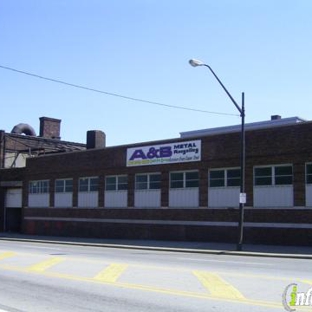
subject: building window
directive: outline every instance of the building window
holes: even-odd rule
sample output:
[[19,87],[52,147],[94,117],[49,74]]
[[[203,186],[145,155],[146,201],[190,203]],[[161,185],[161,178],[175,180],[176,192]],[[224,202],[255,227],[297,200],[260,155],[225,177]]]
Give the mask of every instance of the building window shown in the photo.
[[170,173],[170,187],[171,189],[182,188],[191,188],[198,187],[199,185],[199,175],[198,171],[188,171],[186,172],[174,172]]
[[184,174],[183,172],[180,172],[176,173],[171,173],[170,176],[170,188],[183,188],[184,186]]
[[240,169],[235,168],[233,169],[226,169],[210,170],[209,175],[209,186],[212,187],[222,187],[239,186],[240,184]]
[[98,191],[98,177],[85,177],[79,179],[79,192],[89,192]]
[[275,185],[291,185],[293,177],[292,166],[276,166],[275,168],[274,166],[274,171]]
[[292,166],[290,165],[278,165],[276,166],[258,167],[254,169],[255,183],[255,185],[259,186],[278,185],[291,185],[293,180],[293,175]]
[[128,180],[126,175],[122,175],[120,176],[107,176],[105,180],[105,190],[108,191],[114,191],[123,190],[127,190],[128,186]]
[[258,186],[265,185],[272,185],[272,168],[270,167],[262,167],[260,168],[255,168],[254,174],[255,176],[255,185],[260,185]]
[[308,184],[312,184],[312,164],[307,164],[306,167],[306,183]]
[[73,179],[56,179],[55,182],[55,192],[58,193],[62,193],[73,192]]
[[39,194],[48,193],[49,191],[49,181],[47,180],[41,180],[37,181],[30,181],[29,184],[29,193],[32,194]]
[[143,190],[160,189],[161,185],[161,174],[157,173],[152,173],[148,174],[139,174],[135,176],[135,189],[138,190]]

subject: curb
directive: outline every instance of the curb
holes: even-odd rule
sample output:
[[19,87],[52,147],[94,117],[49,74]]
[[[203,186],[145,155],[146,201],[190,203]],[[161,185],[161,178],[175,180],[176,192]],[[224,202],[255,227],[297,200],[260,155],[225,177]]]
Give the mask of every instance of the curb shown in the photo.
[[99,243],[81,242],[70,241],[48,240],[24,238],[20,238],[0,237],[0,240],[7,241],[30,242],[34,243],[57,244],[64,245],[83,246],[88,247],[107,248],[130,249],[136,250],[159,251],[168,252],[191,253],[206,254],[219,255],[242,256],[257,257],[278,258],[301,259],[312,259],[312,255],[306,254],[277,253],[267,253],[263,252],[243,251],[220,250],[208,249],[202,249],[180,248],[168,247],[132,245],[128,244]]

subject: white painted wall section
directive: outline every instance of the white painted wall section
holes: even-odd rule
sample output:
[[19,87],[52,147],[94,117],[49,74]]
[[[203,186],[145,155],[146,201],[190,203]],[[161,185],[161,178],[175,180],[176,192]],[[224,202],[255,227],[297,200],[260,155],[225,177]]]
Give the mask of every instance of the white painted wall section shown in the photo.
[[170,189],[169,194],[169,206],[172,207],[199,207],[199,192],[198,188],[191,188],[187,189]]
[[224,188],[226,187],[221,188],[217,187],[219,188],[208,188],[208,207],[211,208],[225,208],[229,207],[238,208],[239,206],[239,200],[240,188],[238,187],[232,187]]
[[135,193],[135,207],[141,207],[139,208],[150,207],[158,207],[158,209],[161,205],[161,190],[157,189],[155,190],[136,190]]
[[105,198],[104,203],[105,207],[110,208],[118,208],[127,207],[127,202],[128,192],[125,190],[121,190],[119,191],[105,191]]
[[293,207],[294,204],[293,187],[291,184],[286,186],[254,186],[254,207],[259,207],[263,208],[268,207]]
[[54,197],[55,202],[55,204],[54,202],[55,207],[65,207],[63,208],[72,207],[73,205],[73,195],[70,191],[70,193],[55,193],[55,199]]
[[32,208],[35,207],[49,207],[49,203],[50,195],[47,193],[43,193],[45,194],[29,194],[28,201],[28,207]]
[[78,207],[87,208],[97,208],[98,206],[98,193],[97,191],[95,192],[79,192],[78,195]]

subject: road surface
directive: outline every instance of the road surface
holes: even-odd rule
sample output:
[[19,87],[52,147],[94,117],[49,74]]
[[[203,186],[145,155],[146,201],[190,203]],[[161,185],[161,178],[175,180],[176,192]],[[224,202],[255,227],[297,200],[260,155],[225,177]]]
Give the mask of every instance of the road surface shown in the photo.
[[[72,312],[93,311],[148,311],[153,312],[220,311],[286,311],[282,303],[282,294],[287,286],[295,282],[305,292],[312,286],[311,260],[238,256],[140,250],[25,242],[0,241],[0,312],[21,312],[68,311]],[[301,311],[309,311],[308,306]],[[296,307],[296,311],[300,311],[301,307]]]

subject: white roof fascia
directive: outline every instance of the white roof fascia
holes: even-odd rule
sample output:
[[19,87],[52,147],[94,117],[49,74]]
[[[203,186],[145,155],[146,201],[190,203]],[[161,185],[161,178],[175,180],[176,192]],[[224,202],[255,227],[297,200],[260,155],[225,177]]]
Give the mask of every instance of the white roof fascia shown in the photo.
[[[299,123],[308,121],[299,117],[290,117],[288,118],[284,118],[276,120],[270,120],[266,121],[249,123],[245,124],[245,131],[252,130],[263,129],[281,126],[285,126]],[[182,138],[202,136],[207,136],[211,135],[222,134],[241,131],[241,125],[232,125],[234,126],[229,126],[212,128],[197,130],[192,131],[180,132],[180,137]]]

